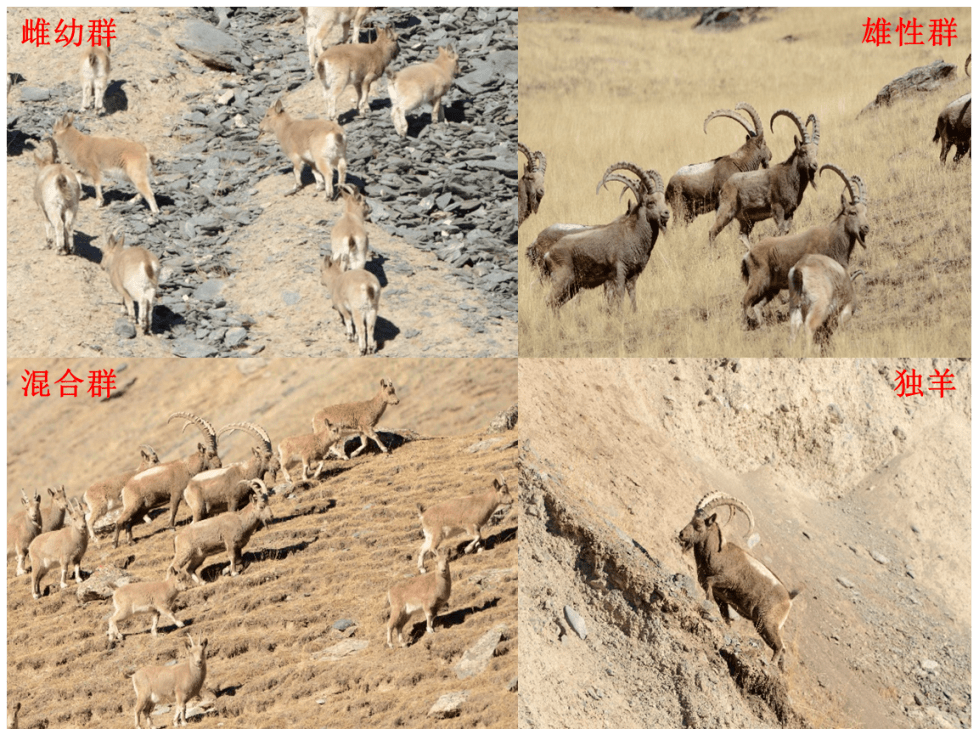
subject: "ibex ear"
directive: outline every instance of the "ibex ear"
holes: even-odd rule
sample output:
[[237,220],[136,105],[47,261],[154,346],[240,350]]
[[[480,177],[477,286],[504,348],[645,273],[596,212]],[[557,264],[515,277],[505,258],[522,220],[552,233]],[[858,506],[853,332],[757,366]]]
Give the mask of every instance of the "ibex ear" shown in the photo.
[[716,522],[717,518],[716,512],[709,515],[705,520],[705,526],[712,526]]

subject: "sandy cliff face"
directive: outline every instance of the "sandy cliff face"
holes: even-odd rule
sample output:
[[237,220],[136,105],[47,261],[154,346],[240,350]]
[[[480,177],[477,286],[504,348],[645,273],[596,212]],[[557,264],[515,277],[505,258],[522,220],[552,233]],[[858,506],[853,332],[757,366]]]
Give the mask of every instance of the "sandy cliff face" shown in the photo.
[[[955,360],[829,360],[825,361],[725,360],[530,360],[520,362],[522,488],[520,526],[521,726],[884,727],[970,726],[970,480],[971,362]],[[745,501],[754,512],[761,541],[751,552],[793,589],[802,588],[783,630],[788,649],[784,677],[770,664],[771,654],[749,622],[736,619],[729,628],[697,583],[693,556],[683,555],[676,540],[701,495],[721,489]],[[924,396],[898,397],[893,390],[898,369],[923,375]],[[935,368],[952,371],[956,390],[942,398],[927,388]],[[745,523],[739,516],[725,528],[725,538],[743,545]],[[566,605],[580,616],[588,636],[582,641],[565,617]]]

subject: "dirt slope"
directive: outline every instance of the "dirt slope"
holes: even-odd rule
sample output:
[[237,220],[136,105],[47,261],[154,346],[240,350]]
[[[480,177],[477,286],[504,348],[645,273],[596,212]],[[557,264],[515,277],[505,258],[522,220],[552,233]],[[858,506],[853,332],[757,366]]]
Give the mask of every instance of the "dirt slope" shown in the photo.
[[[388,457],[372,450],[348,462],[330,461],[320,481],[270,501],[276,523],[255,535],[246,551],[248,564],[238,579],[218,575],[226,557],[209,558],[203,572],[209,584],[188,590],[178,600],[177,614],[188,626],[177,631],[164,619],[157,639],[148,634],[149,621],[137,618],[122,625],[126,644],[110,649],[105,634],[110,604],[78,602],[74,589],[59,591],[55,575],[45,578],[46,596],[34,602],[27,577],[14,578],[13,562],[7,567],[8,702],[22,701],[21,728],[131,726],[134,689],[122,672],[182,657],[181,636],[191,631],[209,636],[208,696],[218,716],[207,715],[200,725],[249,728],[425,725],[429,709],[443,693],[469,692],[458,716],[441,721],[439,726],[514,726],[517,696],[507,688],[517,675],[516,610],[516,511],[510,506],[500,522],[487,527],[487,548],[482,554],[453,555],[453,595],[433,636],[425,636],[423,621],[412,629],[413,645],[399,653],[384,646],[387,588],[413,573],[421,537],[415,503],[431,504],[481,488],[494,473],[503,472],[516,490],[515,431],[489,435],[483,432],[496,414],[516,402],[515,363],[499,360],[397,361],[382,370],[371,363],[340,361],[128,361],[9,360],[8,365],[8,491],[65,483],[73,497],[108,468],[128,468],[140,443],[152,442],[164,461],[192,447],[198,437],[166,423],[168,413],[184,408],[210,417],[216,426],[248,419],[265,426],[274,440],[308,429],[312,411],[328,403],[368,398],[383,375],[394,380],[401,402],[387,409],[378,429],[392,450]],[[67,365],[84,369],[114,366],[126,391],[108,402],[54,398],[43,401],[24,397],[18,388],[25,367],[61,372]],[[134,527],[135,545],[92,544],[82,566],[86,574],[101,564],[126,567],[141,580],[161,578],[172,555],[172,536],[158,520]],[[486,671],[472,678],[458,679],[452,667],[466,650],[498,624],[504,632]],[[224,462],[245,458],[252,442],[232,433],[221,441]],[[321,653],[337,646],[354,652],[336,661]],[[332,626],[344,618],[355,624],[342,632]],[[156,727],[171,720],[155,716]],[[183,505],[178,519],[190,518]]]
[[[886,728],[970,726],[970,580],[970,480],[971,365],[968,361],[846,360],[808,361],[728,360],[529,360],[520,362],[522,425],[521,622],[524,632],[520,726],[676,726],[723,727],[793,726]],[[744,620],[725,628],[715,605],[704,605],[692,557],[682,555],[675,541],[701,495],[719,489],[745,500],[754,512],[762,542],[752,550],[792,589],[802,587],[785,627],[788,656],[784,683],[773,674],[770,651]],[[892,391],[896,369],[913,369],[924,376],[925,397],[898,398]],[[957,390],[943,399],[926,388],[934,367],[953,371]],[[580,641],[561,614],[568,605],[584,618],[589,636]],[[739,518],[725,530],[725,537],[740,542],[746,524]]]

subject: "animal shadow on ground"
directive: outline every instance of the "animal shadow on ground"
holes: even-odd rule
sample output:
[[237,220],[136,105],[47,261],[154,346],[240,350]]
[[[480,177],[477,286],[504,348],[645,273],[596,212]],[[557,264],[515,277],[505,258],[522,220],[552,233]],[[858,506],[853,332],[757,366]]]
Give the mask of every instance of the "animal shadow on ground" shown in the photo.
[[374,275],[378,280],[382,288],[386,288],[389,284],[382,266],[387,259],[387,257],[373,250],[373,258],[367,261],[365,265],[365,269]]
[[[436,629],[446,629],[463,624],[468,616],[474,615],[495,607],[499,601],[499,597],[494,597],[478,607],[463,607],[449,613],[441,614],[434,621]],[[405,640],[412,646],[425,635],[426,627],[423,615],[420,611],[417,615],[422,618],[420,622],[414,622],[411,627],[410,634]],[[419,618],[412,617],[413,621]]]
[[[275,524],[279,525],[286,524],[290,521],[296,518],[307,516],[311,514],[322,514],[336,507],[337,503],[336,499],[332,498],[328,498],[323,501],[298,505],[294,513],[288,516],[284,516],[275,520]],[[307,480],[302,482],[296,481],[297,488],[303,484],[318,485],[314,482]]]
[[74,233],[74,255],[100,266],[103,256],[102,249],[92,245],[93,241],[97,240],[97,236],[91,236],[83,232],[75,230]]
[[[107,206],[113,203],[129,204],[133,197],[139,193],[131,183],[121,181],[110,189],[103,185],[103,193],[104,205]],[[165,214],[164,208],[174,206],[174,199],[154,188],[153,193],[161,214]],[[95,187],[83,183],[81,200],[95,200]],[[148,203],[141,196],[132,203],[136,210],[151,213]]]
[[119,111],[127,111],[129,108],[128,101],[128,97],[123,87],[127,82],[124,80],[117,80],[110,83],[106,89],[103,102],[105,109],[104,115],[109,115]]
[[9,125],[17,123],[17,116],[8,119],[7,140],[7,155],[15,157],[23,154],[28,151],[33,151],[40,140],[38,137],[34,137],[16,129],[11,129]]
[[379,315],[375,323],[375,328],[374,332],[378,350],[382,350],[385,342],[394,340],[402,331],[392,322]]
[[[260,563],[270,561],[280,561],[291,555],[302,551],[309,547],[315,540],[299,541],[295,544],[280,548],[263,548],[258,551],[244,552],[241,556],[239,567],[240,572],[247,571],[252,563]],[[231,566],[228,561],[222,560],[206,567],[199,573],[206,584],[221,579],[222,572]]]
[[185,318],[181,315],[172,311],[168,306],[160,304],[155,304],[152,314],[152,326],[151,333],[158,334],[171,331],[176,327],[185,324]]

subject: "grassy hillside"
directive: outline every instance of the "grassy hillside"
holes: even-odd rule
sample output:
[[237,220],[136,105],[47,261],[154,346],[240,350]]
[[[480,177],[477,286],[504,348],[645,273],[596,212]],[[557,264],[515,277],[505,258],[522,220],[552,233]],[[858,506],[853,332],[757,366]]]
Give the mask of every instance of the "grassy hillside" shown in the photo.
[[[613,191],[594,195],[595,186],[608,166],[623,159],[660,171],[665,181],[682,166],[727,154],[743,143],[746,131],[732,120],[713,121],[704,135],[702,124],[711,111],[747,101],[760,112],[774,164],[788,158],[797,132],[790,120],[780,119],[772,131],[768,122],[776,109],[789,108],[803,118],[816,113],[822,127],[818,159],[862,176],[868,188],[870,229],[866,250],[857,246],[850,264],[867,272],[856,284],[861,313],[834,337],[826,354],[834,356],[967,356],[970,352],[971,207],[970,164],[940,166],[938,145],[931,142],[937,116],[946,104],[972,88],[961,68],[970,50],[971,16],[969,9],[876,9],[872,12],[896,24],[899,17],[956,18],[958,37],[950,48],[926,45],[906,46],[861,44],[867,10],[786,8],[763,11],[761,21],[729,33],[694,32],[692,19],[667,22],[647,21],[609,10],[522,9],[520,28],[520,140],[547,155],[546,193],[539,212],[519,228],[521,254],[543,229],[554,223],[602,224],[626,208]],[[741,324],[741,302],[745,289],[739,270],[745,248],[738,242],[736,221],[722,231],[712,248],[706,240],[715,215],[710,212],[684,228],[671,219],[667,237],[659,239],[638,285],[638,314],[628,306],[608,315],[600,291],[585,292],[555,315],[545,304],[549,283],[541,287],[521,255],[520,292],[520,352],[522,356],[776,356],[802,354],[802,347],[788,347],[787,304],[774,301],[763,329],[747,331]],[[958,78],[935,91],[857,116],[885,84],[911,69],[941,59],[959,66]],[[807,192],[792,224],[793,233],[829,221],[838,213],[843,187],[837,175],[826,173]],[[756,224],[751,244],[776,231],[773,222]]]
[[[43,580],[44,598],[31,599],[29,577],[14,577],[14,561],[7,562],[7,701],[22,701],[21,728],[131,726],[135,692],[123,672],[184,657],[182,636],[189,633],[210,638],[206,700],[214,712],[192,724],[241,728],[422,726],[430,708],[443,693],[469,692],[458,716],[440,721],[440,726],[513,727],[517,694],[507,689],[517,676],[516,573],[516,511],[510,507],[499,522],[486,527],[487,549],[479,554],[452,553],[453,594],[432,635],[425,635],[423,621],[410,624],[412,646],[392,651],[385,646],[386,589],[415,572],[415,559],[422,542],[415,504],[430,505],[480,489],[498,472],[505,474],[516,495],[515,431],[489,435],[484,431],[496,414],[516,402],[516,362],[449,360],[386,362],[308,361],[14,360],[8,361],[8,507],[19,490],[66,484],[69,496],[78,496],[92,480],[136,463],[138,445],[150,442],[164,461],[193,448],[198,436],[165,421],[170,411],[191,410],[218,426],[244,420],[264,425],[275,444],[284,436],[308,431],[311,414],[323,405],[372,397],[382,376],[394,380],[401,402],[388,408],[377,429],[392,451],[386,456],[373,447],[352,461],[330,461],[319,480],[270,499],[275,523],[255,534],[246,550],[246,568],[237,579],[219,575],[227,556],[210,557],[203,570],[207,585],[190,588],[178,598],[176,615],[188,625],[178,631],[164,617],[158,638],[149,635],[149,617],[139,616],[119,625],[127,640],[113,648],[106,639],[110,603],[78,601],[73,581],[65,592],[58,588],[56,571]],[[124,567],[141,580],[161,579],[172,556],[172,536],[158,516],[152,524],[134,527],[135,545],[112,548],[110,539],[91,545],[81,565],[86,576],[100,565]],[[128,389],[108,401],[25,398],[19,389],[24,368],[50,370],[52,383],[68,367],[85,378],[88,370],[113,366]],[[504,635],[484,673],[460,679],[452,668],[465,651],[498,624]],[[219,445],[224,463],[245,458],[253,444],[245,434],[228,434]],[[178,528],[190,518],[186,506],[180,506]],[[154,717],[154,726],[169,725],[171,715]],[[341,632],[333,626],[345,618],[354,624]]]

